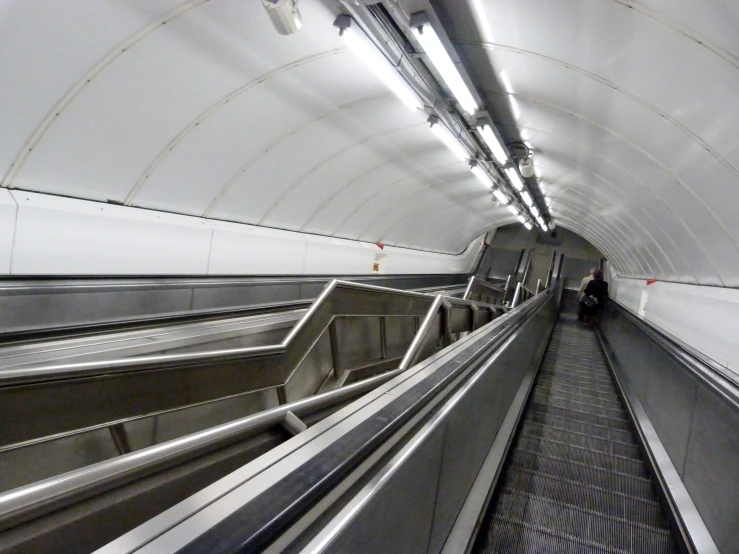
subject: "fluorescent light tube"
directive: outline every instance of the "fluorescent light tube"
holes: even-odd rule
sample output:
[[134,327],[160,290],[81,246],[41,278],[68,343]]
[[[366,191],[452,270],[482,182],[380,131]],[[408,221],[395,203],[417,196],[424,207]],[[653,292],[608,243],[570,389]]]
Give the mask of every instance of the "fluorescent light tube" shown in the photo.
[[[405,80],[353,20],[349,17],[350,25],[343,27],[338,24],[341,18],[337,18],[335,25],[341,27],[341,37],[346,44],[373,73],[410,109],[414,111],[423,107],[421,100],[415,92]],[[342,25],[346,24],[347,19],[343,19]]]
[[508,153],[495,133],[491,125],[485,124],[478,127],[478,131],[486,144],[490,149],[495,159],[499,164],[504,165],[508,162]]
[[531,223],[527,222],[523,224],[527,230],[532,230],[533,227],[532,227]]
[[513,186],[517,191],[521,191],[523,188],[523,183],[516,169],[512,167],[505,169],[505,172],[511,182]]
[[526,224],[527,222],[527,220],[522,215],[518,215],[517,218],[522,224]]
[[532,205],[530,209],[533,216],[537,218],[540,216],[540,213],[537,207]]
[[447,127],[440,122],[432,123],[431,131],[436,135],[438,139],[446,145],[458,159],[463,161],[469,159],[469,153]]
[[528,191],[524,191],[520,193],[522,198],[523,199],[527,206],[531,207],[533,205],[533,201]]
[[493,191],[494,194],[501,204],[506,205],[510,202],[508,198],[499,188],[495,188]]
[[551,198],[547,196],[545,196],[545,202],[547,206],[551,206],[551,202],[552,202]]
[[[423,13],[413,15],[410,24],[414,35],[421,45],[429,59],[457,100],[464,111],[472,116],[478,109],[477,103],[436,32],[428,21],[427,16]],[[414,25],[413,18],[423,18],[427,20],[419,25]]]
[[519,210],[514,206],[509,204],[508,209],[514,216],[518,216],[519,214]]

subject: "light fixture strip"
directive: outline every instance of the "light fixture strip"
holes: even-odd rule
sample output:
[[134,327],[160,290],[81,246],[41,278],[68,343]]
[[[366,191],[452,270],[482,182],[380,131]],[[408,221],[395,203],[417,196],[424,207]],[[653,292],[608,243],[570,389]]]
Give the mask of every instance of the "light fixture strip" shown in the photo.
[[515,167],[510,167],[505,169],[505,173],[513,186],[515,190],[520,191],[523,189],[523,182],[517,171]]
[[421,45],[428,58],[461,106],[464,111],[472,115],[478,110],[478,106],[472,94],[443,44],[438,34],[432,26],[426,13],[420,12],[411,16],[410,24],[413,34]]
[[530,207],[533,206],[533,200],[531,196],[528,191],[525,190],[521,192],[521,196],[524,201],[526,205]]
[[345,43],[370,70],[410,109],[414,111],[422,108],[423,104],[418,95],[352,18],[342,13],[333,24],[340,29],[340,35]]
[[485,143],[490,149],[494,158],[499,164],[504,165],[508,162],[508,154],[505,148],[497,136],[491,125],[488,122],[478,126],[478,130]]

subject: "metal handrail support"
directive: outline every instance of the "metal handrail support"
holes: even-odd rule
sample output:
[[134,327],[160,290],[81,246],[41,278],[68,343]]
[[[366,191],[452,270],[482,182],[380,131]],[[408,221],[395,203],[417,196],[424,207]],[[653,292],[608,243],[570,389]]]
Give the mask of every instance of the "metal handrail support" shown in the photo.
[[553,249],[552,257],[546,279],[545,284],[545,289],[550,287],[555,267],[557,260],[557,251]]
[[513,275],[509,275],[506,280],[505,284],[502,298],[502,302],[504,303],[507,301],[509,290],[510,292],[511,286],[511,282],[513,279]]
[[521,300],[522,290],[522,284],[518,281],[515,291],[513,299],[511,303],[511,308],[515,308]]
[[521,282],[524,285],[526,285],[529,275],[533,259],[533,248],[529,250],[529,254],[527,260],[526,266],[522,277]]
[[560,261],[557,272],[557,276],[556,280],[561,282],[563,271],[563,267],[565,259],[565,257],[564,253],[560,255]]
[[538,278],[535,290],[535,294],[539,294],[539,293],[542,289],[542,280]]
[[478,277],[474,276],[469,279],[468,285],[462,298],[464,300],[469,300],[473,289],[476,285],[484,288],[492,290],[498,293],[504,293],[505,290],[496,285]]

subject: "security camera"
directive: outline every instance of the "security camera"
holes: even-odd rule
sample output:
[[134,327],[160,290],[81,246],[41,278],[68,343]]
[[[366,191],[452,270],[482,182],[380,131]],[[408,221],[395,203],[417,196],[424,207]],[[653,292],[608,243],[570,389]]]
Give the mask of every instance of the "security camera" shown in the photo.
[[268,14],[271,21],[277,32],[283,35],[290,35],[300,30],[302,23],[301,15],[296,6],[296,0],[262,0],[262,3]]

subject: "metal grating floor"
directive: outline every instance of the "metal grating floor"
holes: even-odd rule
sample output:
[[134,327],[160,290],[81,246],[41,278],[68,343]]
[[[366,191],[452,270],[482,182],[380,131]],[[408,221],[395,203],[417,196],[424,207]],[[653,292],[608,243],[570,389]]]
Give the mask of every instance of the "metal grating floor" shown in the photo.
[[677,552],[646,467],[630,427],[627,414],[603,359],[594,333],[575,321],[563,318],[557,324],[496,492],[494,503],[482,526],[476,551],[482,553],[575,553],[579,554],[624,553],[670,553]]

